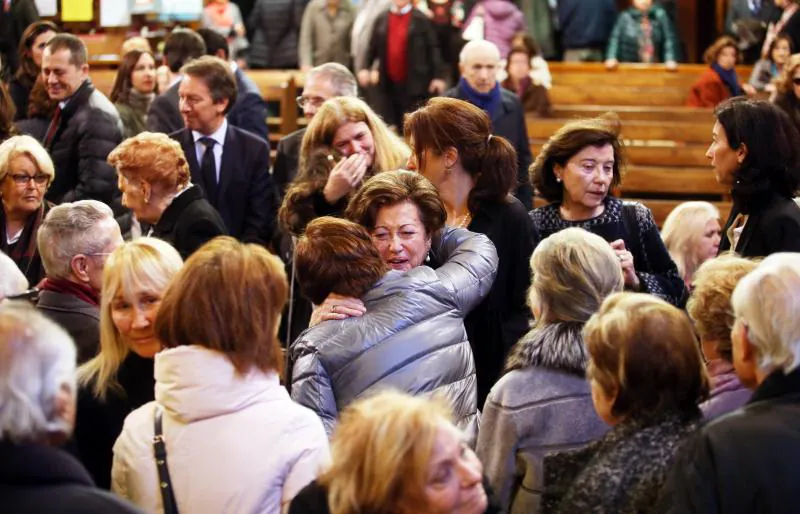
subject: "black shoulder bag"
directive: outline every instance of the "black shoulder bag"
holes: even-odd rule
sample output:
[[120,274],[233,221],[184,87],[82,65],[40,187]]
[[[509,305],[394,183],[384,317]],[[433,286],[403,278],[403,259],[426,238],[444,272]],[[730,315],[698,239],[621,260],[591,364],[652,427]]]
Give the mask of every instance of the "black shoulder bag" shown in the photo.
[[163,413],[160,407],[156,405],[155,414],[154,429],[153,448],[158,472],[159,486],[162,498],[163,508],[164,514],[178,514],[177,506],[167,464],[167,454],[163,436],[162,417]]

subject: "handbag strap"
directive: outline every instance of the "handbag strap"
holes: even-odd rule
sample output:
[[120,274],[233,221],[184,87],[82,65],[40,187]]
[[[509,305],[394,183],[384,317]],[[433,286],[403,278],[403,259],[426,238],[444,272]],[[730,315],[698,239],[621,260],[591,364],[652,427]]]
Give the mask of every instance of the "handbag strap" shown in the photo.
[[164,514],[178,514],[177,504],[175,498],[172,484],[169,473],[167,461],[167,454],[163,436],[163,423],[162,425],[163,411],[159,406],[156,406],[155,413],[153,447],[158,472],[159,482],[159,487],[161,494]]

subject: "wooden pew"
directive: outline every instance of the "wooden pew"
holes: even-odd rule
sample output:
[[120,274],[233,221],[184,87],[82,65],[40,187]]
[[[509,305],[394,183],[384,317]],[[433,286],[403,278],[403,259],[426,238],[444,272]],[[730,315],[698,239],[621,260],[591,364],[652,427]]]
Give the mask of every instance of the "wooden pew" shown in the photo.
[[677,122],[692,123],[696,122],[713,124],[714,119],[712,109],[704,109],[685,107],[646,106],[590,105],[554,105],[553,114],[556,118],[568,119],[598,116],[610,111],[616,112],[623,121],[654,121],[666,123],[673,123]]
[[[636,140],[679,141],[703,144],[710,143],[713,123],[709,120],[705,122],[676,122],[666,123],[662,121],[623,121],[622,128],[622,135],[623,139]],[[528,131],[528,136],[533,139],[549,139],[558,129],[571,120],[567,119],[547,118],[527,118],[526,122]]]

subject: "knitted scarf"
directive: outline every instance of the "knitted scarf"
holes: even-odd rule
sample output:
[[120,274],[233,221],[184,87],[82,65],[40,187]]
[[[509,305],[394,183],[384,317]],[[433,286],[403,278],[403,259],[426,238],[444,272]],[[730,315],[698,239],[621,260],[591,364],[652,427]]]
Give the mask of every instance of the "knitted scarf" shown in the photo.
[[737,75],[735,69],[726,70],[721,67],[715,62],[711,66],[712,68],[718,75],[734,97],[741,96],[743,92]]
[[494,88],[488,93],[481,93],[472,88],[462,76],[459,82],[459,86],[466,96],[467,101],[487,112],[491,118],[494,118],[502,104],[502,100],[501,91],[499,83],[495,83]]

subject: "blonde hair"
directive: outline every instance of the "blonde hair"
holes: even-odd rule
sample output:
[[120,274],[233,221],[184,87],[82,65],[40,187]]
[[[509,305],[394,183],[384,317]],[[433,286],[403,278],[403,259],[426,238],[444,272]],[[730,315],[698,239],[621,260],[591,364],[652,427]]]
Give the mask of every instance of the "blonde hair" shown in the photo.
[[673,209],[665,220],[661,233],[662,238],[669,253],[676,265],[681,276],[685,281],[693,276],[696,270],[702,263],[701,257],[698,253],[700,242],[704,236],[705,225],[712,220],[719,220],[720,214],[718,209],[709,202],[701,201],[690,201],[682,203]]
[[28,157],[34,164],[40,173],[46,174],[49,178],[47,184],[48,188],[53,181],[55,176],[54,164],[49,154],[39,142],[34,138],[28,135],[18,135],[9,138],[0,144],[0,182],[8,175],[10,162],[20,156]]
[[708,397],[709,381],[691,323],[682,311],[653,295],[623,292],[613,294],[604,301],[599,311],[589,319],[584,329],[584,340],[591,359],[586,373],[609,397],[616,393],[611,413],[619,419],[656,416],[668,412],[678,413],[684,417],[693,417],[700,414],[696,406]]
[[731,333],[734,319],[731,304],[731,297],[736,286],[742,278],[757,267],[756,262],[733,255],[725,255],[707,261],[699,267],[694,277],[694,288],[691,296],[687,303],[687,312],[694,323],[701,340],[706,341],[717,341],[717,350],[724,359],[732,362]]
[[344,410],[331,440],[332,465],[319,479],[319,483],[327,488],[331,514],[359,514],[369,512],[384,513],[421,512],[424,505],[423,491],[427,480],[427,470],[438,432],[442,424],[452,424],[452,413],[446,403],[436,398],[413,397],[401,392],[386,390],[366,399],[356,401]]
[[778,253],[769,256],[753,271],[743,278],[736,287],[731,300],[735,317],[740,318],[747,324],[749,341],[756,349],[759,367],[763,370],[780,369],[785,373],[793,371],[800,363],[800,324],[794,319],[800,310],[800,255],[796,253]]
[[125,243],[116,249],[109,257],[104,267],[100,309],[100,353],[78,369],[78,381],[81,386],[90,387],[94,397],[104,400],[110,388],[119,391],[120,387],[116,379],[119,368],[129,353],[129,349],[121,337],[112,320],[111,309],[112,304],[119,291],[129,301],[134,302],[135,291],[146,290],[160,296],[164,293],[172,279],[182,267],[183,262],[177,251],[166,242],[155,238],[144,237]]
[[530,307],[539,306],[540,314],[537,323],[550,323],[560,321],[586,322],[599,308],[605,297],[615,292],[623,291],[624,279],[617,257],[609,244],[599,236],[580,228],[568,228],[545,238],[536,248],[530,260],[532,279],[528,300]]
[[791,56],[783,68],[781,74],[776,83],[777,92],[785,94],[793,94],[793,81],[796,71],[800,66],[800,54],[796,54]]
[[309,180],[305,173],[305,165],[306,157],[316,149],[322,146],[332,147],[336,131],[345,124],[362,122],[366,123],[372,135],[374,143],[375,154],[369,175],[382,171],[394,170],[406,165],[410,154],[410,150],[400,137],[393,133],[380,118],[363,100],[353,97],[334,97],[325,102],[319,109],[309,124],[301,146],[299,168],[299,174],[296,180],[298,182]]

